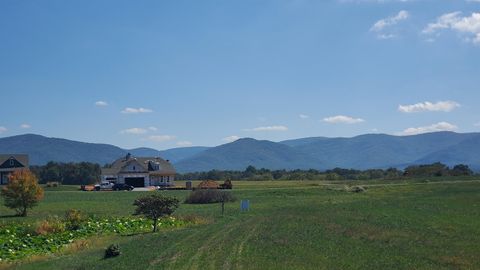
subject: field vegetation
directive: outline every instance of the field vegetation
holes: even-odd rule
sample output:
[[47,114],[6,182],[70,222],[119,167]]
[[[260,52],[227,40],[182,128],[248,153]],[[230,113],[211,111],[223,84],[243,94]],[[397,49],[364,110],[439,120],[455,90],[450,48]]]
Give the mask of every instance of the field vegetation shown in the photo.
[[[251,211],[240,212],[239,202],[225,203],[225,213],[222,217],[220,204],[181,204],[175,215],[179,219],[203,220],[196,225],[162,229],[156,233],[126,234],[111,233],[93,238],[87,236],[70,244],[66,248],[2,264],[5,268],[28,269],[476,269],[480,268],[478,257],[480,250],[480,182],[474,179],[440,178],[388,181],[381,180],[373,181],[234,181],[232,193],[239,199],[250,199]],[[63,216],[68,209],[75,208],[99,218],[130,218],[134,211],[133,200],[145,195],[140,192],[78,192],[77,187],[61,186],[56,188],[45,188],[45,199],[24,218],[10,216],[14,212],[0,205],[0,225],[2,229],[20,224],[33,224],[52,215]],[[122,255],[104,260],[105,248],[118,243]],[[191,191],[155,191],[184,201]],[[361,186],[366,192],[349,192],[354,186]]]

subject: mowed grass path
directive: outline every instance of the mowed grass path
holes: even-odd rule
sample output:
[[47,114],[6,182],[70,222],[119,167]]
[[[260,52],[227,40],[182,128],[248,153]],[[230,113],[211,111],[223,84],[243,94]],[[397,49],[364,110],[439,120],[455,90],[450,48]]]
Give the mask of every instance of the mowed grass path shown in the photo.
[[[67,255],[58,255],[13,266],[19,269],[480,269],[480,182],[412,184],[400,185],[375,185],[365,193],[357,194],[331,190],[317,182],[246,182],[236,185],[234,192],[237,197],[250,199],[252,210],[247,213],[239,213],[239,203],[228,204],[225,217],[220,217],[220,205],[181,205],[178,215],[196,214],[210,219],[212,223],[145,235],[109,237],[80,252]],[[135,198],[145,194],[133,192],[119,192],[91,193],[72,191],[48,191],[44,202],[32,212],[31,220],[50,213],[61,215],[67,208],[77,208],[99,215],[127,215],[133,211],[131,204]],[[119,243],[123,253],[120,257],[106,260],[102,259],[104,247],[111,243]],[[185,191],[165,192],[183,198],[187,195]],[[17,219],[2,218],[1,221]]]

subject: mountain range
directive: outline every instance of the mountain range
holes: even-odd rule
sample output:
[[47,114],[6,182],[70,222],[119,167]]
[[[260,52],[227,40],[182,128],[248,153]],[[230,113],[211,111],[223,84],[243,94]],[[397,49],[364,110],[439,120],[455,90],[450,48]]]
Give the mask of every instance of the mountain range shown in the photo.
[[107,144],[87,143],[56,138],[49,138],[39,135],[29,134],[0,138],[0,153],[22,153],[29,154],[31,165],[42,165],[49,161],[66,162],[74,162],[87,161],[102,164],[112,163],[116,159],[130,153],[135,156],[159,156],[169,160],[173,163],[179,172],[207,171],[212,169],[227,170],[242,170],[251,164],[257,168],[280,169],[331,169],[336,167],[360,169],[398,167],[403,168],[409,165],[422,164],[441,162],[451,166],[462,163],[468,165],[475,170],[480,170],[480,133],[469,133],[437,132],[410,136],[396,136],[381,134],[370,134],[358,136],[351,138],[337,138],[315,137],[276,142],[246,138],[230,143],[214,147],[187,147],[170,149],[161,151],[149,148],[123,149],[119,147]]

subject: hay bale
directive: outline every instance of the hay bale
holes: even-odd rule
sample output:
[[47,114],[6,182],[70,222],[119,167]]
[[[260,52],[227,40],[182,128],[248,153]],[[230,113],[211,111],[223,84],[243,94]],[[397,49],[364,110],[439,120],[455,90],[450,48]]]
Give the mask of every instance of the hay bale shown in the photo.
[[215,181],[211,180],[205,180],[198,184],[197,188],[200,189],[217,189],[219,188],[219,184]]

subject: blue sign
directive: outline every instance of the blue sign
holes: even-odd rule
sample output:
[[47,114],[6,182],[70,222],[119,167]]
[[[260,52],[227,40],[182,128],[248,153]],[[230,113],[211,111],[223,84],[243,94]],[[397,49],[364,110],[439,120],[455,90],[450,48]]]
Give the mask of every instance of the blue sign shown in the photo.
[[250,205],[250,201],[248,200],[241,200],[241,209],[242,213],[244,211],[249,211]]

